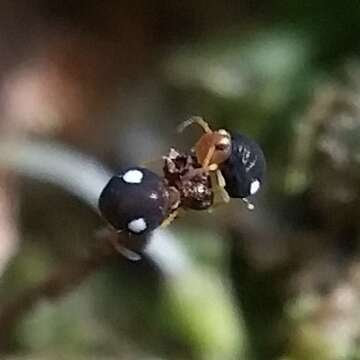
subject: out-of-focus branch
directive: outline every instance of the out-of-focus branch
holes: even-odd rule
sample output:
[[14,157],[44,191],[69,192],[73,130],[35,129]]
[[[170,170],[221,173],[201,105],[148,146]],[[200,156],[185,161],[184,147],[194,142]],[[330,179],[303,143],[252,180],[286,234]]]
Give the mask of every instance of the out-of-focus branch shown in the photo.
[[16,177],[11,172],[5,171],[0,171],[0,277],[11,258],[16,254],[18,247],[17,213],[17,196],[16,190],[17,184]]
[[75,258],[62,265],[52,273],[44,280],[35,286],[24,291],[16,298],[2,305],[0,309],[0,348],[5,349],[8,343],[13,328],[21,318],[40,302],[45,300],[54,301],[64,296],[82,283],[97,270],[102,266],[106,264],[111,257],[118,255],[114,248],[109,238],[114,235],[110,234],[108,238],[98,239],[96,245],[90,249],[88,255],[81,257]]
[[[30,140],[7,140],[0,141],[0,170],[10,171],[14,173],[56,185],[77,197],[96,211],[97,207],[97,199],[102,188],[110,176],[108,171],[92,159],[58,144],[42,143],[37,143]],[[111,236],[118,236],[109,232],[105,236],[99,237],[94,246],[90,248],[87,256],[75,258],[64,264],[52,273],[44,280],[34,287],[26,290],[17,297],[2,305],[0,309],[0,347],[4,348],[8,343],[11,330],[24,315],[42,300],[55,300],[65,295],[83,282],[112,256],[117,254],[112,245]]]
[[98,197],[103,187],[111,176],[109,171],[98,163],[92,158],[88,157],[60,144],[17,139],[11,140],[3,138],[0,142],[0,168],[8,169],[20,175],[56,185],[77,197],[92,208],[96,210]]
[[[30,140],[0,141],[0,169],[9,170],[17,174],[53,184],[74,195],[97,212],[97,201],[100,193],[110,176],[110,172],[91,158],[58,144],[41,142],[34,142]],[[129,239],[125,234],[123,236],[113,231],[100,232],[86,256],[74,258],[62,265],[34,287],[26,290],[13,299],[0,305],[0,348],[5,349],[9,342],[12,330],[22,317],[35,307],[42,300],[55,301],[75,289],[102,266],[106,264],[110,258],[119,254],[113,245],[115,241],[141,253],[147,240],[141,237]],[[185,257],[173,237],[163,231],[158,233],[157,238],[146,251],[146,255],[152,259],[167,274],[180,271],[184,267],[178,262]],[[174,255],[164,257],[164,253]],[[166,239],[166,247],[162,240]]]

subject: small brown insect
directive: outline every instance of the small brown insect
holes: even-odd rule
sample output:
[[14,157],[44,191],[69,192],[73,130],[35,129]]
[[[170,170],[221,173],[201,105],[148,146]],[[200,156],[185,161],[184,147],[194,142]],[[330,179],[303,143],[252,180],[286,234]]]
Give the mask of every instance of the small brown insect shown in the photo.
[[200,163],[203,171],[210,176],[211,182],[211,187],[215,197],[214,201],[215,205],[219,203],[225,203],[229,202],[230,198],[240,198],[247,204],[247,208],[251,210],[255,208],[248,198],[258,192],[262,185],[266,168],[265,159],[263,152],[257,143],[243,134],[239,133],[230,133],[226,130],[222,129],[213,131],[205,121],[201,117],[195,116],[186,121],[180,125],[179,131],[182,131],[189,126],[193,124],[199,125],[202,129],[204,133],[196,143],[193,149],[198,162]]

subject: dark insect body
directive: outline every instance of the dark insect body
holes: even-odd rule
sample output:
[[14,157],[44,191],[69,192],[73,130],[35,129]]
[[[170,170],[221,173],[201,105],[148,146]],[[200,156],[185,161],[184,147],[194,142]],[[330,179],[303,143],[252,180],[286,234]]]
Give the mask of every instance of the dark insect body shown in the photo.
[[249,196],[255,195],[260,189],[263,183],[266,167],[265,159],[262,151],[258,144],[243,134],[238,133],[231,135],[231,153],[226,161],[219,165],[219,168],[226,182],[225,189],[231,198],[246,198]]
[[126,230],[133,234],[139,234],[153,230],[159,226],[168,217],[171,212],[170,192],[163,179],[159,176],[146,168],[136,167],[132,167],[124,170],[112,177],[101,193],[99,200],[99,208],[104,218],[117,230]]

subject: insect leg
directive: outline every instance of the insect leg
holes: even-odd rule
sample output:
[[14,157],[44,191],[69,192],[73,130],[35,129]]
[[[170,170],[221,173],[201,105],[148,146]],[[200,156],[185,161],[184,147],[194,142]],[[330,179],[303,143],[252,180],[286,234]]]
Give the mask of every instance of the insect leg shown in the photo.
[[230,197],[226,190],[225,189],[225,180],[220,170],[216,170],[218,171],[212,172],[210,174],[211,186],[212,186],[214,197],[214,207],[218,206],[222,204],[225,204],[230,202]]
[[254,210],[255,208],[254,204],[253,204],[246,198],[241,198],[241,199],[246,205],[248,210]]
[[217,167],[217,164],[210,164],[210,162],[214,154],[215,150],[215,146],[211,146],[208,151],[201,165],[203,169],[207,170],[214,171],[214,169],[212,170],[209,168],[212,167],[213,169],[214,165]]
[[160,227],[163,228],[164,228],[171,224],[179,214],[178,210],[173,211],[161,224]]
[[196,124],[200,126],[205,133],[212,133],[212,131],[208,124],[202,117],[198,116],[193,116],[186,120],[180,124],[177,128],[177,130],[179,133],[183,132],[186,128],[194,124]]
[[134,261],[138,261],[142,259],[141,255],[127,248],[122,245],[113,237],[111,237],[110,240],[116,251],[122,255],[129,260]]

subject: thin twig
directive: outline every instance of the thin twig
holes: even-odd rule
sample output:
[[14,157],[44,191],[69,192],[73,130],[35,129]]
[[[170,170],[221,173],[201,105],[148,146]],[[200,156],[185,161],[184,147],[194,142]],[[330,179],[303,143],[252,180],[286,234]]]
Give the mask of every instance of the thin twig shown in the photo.
[[100,267],[106,264],[111,257],[117,255],[116,251],[109,240],[102,239],[92,248],[87,256],[80,257],[73,259],[62,265],[52,273],[44,280],[35,286],[24,291],[14,299],[0,307],[0,348],[4,349],[7,345],[13,329],[20,319],[41,301],[45,300],[54,301],[62,297],[82,283]]

